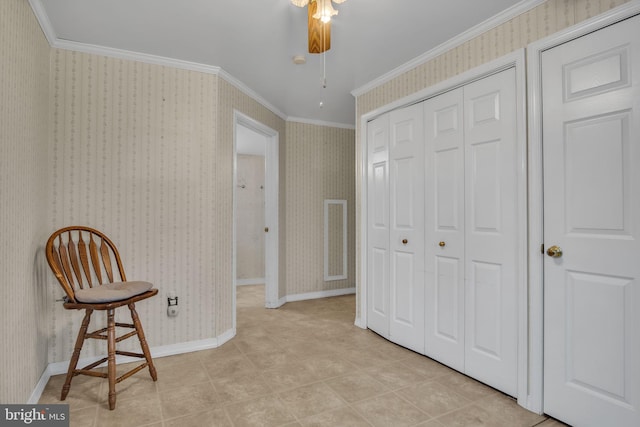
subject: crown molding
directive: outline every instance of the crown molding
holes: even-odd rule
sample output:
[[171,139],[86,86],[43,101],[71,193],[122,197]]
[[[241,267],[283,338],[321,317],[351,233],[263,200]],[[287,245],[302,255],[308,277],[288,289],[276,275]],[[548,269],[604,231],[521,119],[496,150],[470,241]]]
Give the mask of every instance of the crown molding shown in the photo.
[[253,99],[278,116],[283,120],[287,121],[287,116],[281,111],[266,100],[253,90],[239,80],[220,68],[219,71],[219,76],[245,94]]
[[47,14],[46,13],[43,5],[41,0],[28,0],[30,5],[39,24],[47,40],[51,46],[53,46],[57,38]]
[[151,64],[187,70],[200,72],[208,74],[219,75],[221,71],[220,67],[207,65],[193,62],[136,52],[90,44],[82,43],[60,39],[56,39],[51,47],[72,51],[98,55],[114,58],[134,61]]
[[290,116],[286,118],[286,122],[293,122],[314,125],[322,126],[327,127],[331,127],[344,129],[355,130],[355,125],[333,122],[329,122],[317,120]]
[[41,0],[29,0],[30,5],[50,46],[61,49],[99,55],[114,58],[128,60],[210,74],[215,75],[222,78],[248,96],[278,116],[283,120],[287,120],[287,115],[281,111],[246,85],[225,71],[220,67],[137,52],[65,40],[57,37],[45,10]]
[[368,83],[352,91],[351,94],[355,97],[362,95],[425,63],[454,48],[530,10],[545,2],[547,0],[523,0],[513,6],[495,15],[490,18],[428,51],[371,81]]

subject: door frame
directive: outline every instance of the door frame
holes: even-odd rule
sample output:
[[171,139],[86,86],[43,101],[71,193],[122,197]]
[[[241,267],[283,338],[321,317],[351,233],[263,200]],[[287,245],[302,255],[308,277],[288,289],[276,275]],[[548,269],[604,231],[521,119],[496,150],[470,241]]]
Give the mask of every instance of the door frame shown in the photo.
[[236,313],[237,255],[236,239],[237,215],[237,126],[248,128],[264,136],[266,141],[265,158],[265,223],[269,230],[265,235],[265,308],[276,308],[281,305],[278,301],[279,281],[279,199],[279,133],[273,129],[234,109],[233,118],[233,235],[232,280],[233,320],[233,330],[236,331]]
[[529,305],[530,389],[530,410],[540,413],[544,412],[543,402],[544,386],[543,382],[544,330],[544,306],[543,302],[544,280],[544,259],[541,250],[543,243],[543,184],[542,129],[542,90],[541,57],[543,52],[552,48],[636,15],[640,13],[640,1],[631,1],[602,14],[528,45],[527,50],[528,122],[529,217]]
[[527,261],[528,242],[527,237],[527,199],[526,98],[525,49],[519,49],[509,54],[474,68],[444,81],[361,115],[359,128],[360,156],[357,166],[360,182],[360,208],[359,212],[360,226],[360,250],[356,296],[360,307],[356,316],[355,325],[367,329],[367,323],[367,235],[368,226],[367,205],[367,123],[377,117],[390,111],[417,103],[507,69],[515,67],[516,79],[516,87],[518,159],[518,176],[517,180],[518,198],[518,256],[518,336],[518,363],[517,374],[518,380],[517,395],[518,403],[528,409],[535,411],[529,389],[530,376],[529,371],[529,349],[528,336],[529,320],[528,316]]

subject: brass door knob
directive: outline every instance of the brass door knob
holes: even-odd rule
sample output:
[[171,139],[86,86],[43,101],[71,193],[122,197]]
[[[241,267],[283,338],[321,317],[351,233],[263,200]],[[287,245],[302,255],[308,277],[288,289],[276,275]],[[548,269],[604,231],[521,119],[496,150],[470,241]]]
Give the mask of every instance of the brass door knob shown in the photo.
[[408,242],[408,240],[407,239],[403,239],[402,242],[405,246]]
[[558,246],[555,245],[550,247],[547,250],[547,255],[551,257],[557,258],[561,257],[563,253],[561,248]]
[[267,227],[264,228],[265,233],[269,232],[269,228]]
[[439,244],[440,247],[443,247],[447,244],[443,241],[440,241]]

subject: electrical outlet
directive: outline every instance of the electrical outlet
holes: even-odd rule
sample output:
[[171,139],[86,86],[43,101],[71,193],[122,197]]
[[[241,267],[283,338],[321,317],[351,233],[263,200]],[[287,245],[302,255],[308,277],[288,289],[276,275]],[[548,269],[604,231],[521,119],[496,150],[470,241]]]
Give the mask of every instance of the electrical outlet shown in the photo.
[[168,303],[167,311],[167,315],[170,317],[174,317],[178,315],[178,297],[175,292],[175,291],[172,290],[167,292],[167,305]]

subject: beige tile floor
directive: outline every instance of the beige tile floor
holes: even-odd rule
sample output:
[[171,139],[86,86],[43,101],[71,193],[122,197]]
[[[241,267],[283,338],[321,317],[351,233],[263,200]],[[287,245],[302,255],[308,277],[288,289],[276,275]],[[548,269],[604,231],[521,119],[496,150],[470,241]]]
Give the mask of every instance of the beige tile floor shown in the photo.
[[[263,309],[264,286],[241,286],[237,294],[237,336],[219,348],[157,359],[158,381],[154,383],[145,369],[118,385],[117,406],[113,412],[108,410],[106,380],[81,376],[74,378],[69,397],[71,426],[151,426],[155,427],[254,426],[326,426],[330,427],[385,426],[393,427],[412,426],[430,427],[467,426],[515,427],[520,426],[559,427],[565,424],[521,409],[514,400],[441,364],[391,343],[371,332],[354,327],[355,302],[354,295],[289,303],[276,310]],[[57,403],[64,376],[56,376],[51,378],[39,403]]]

